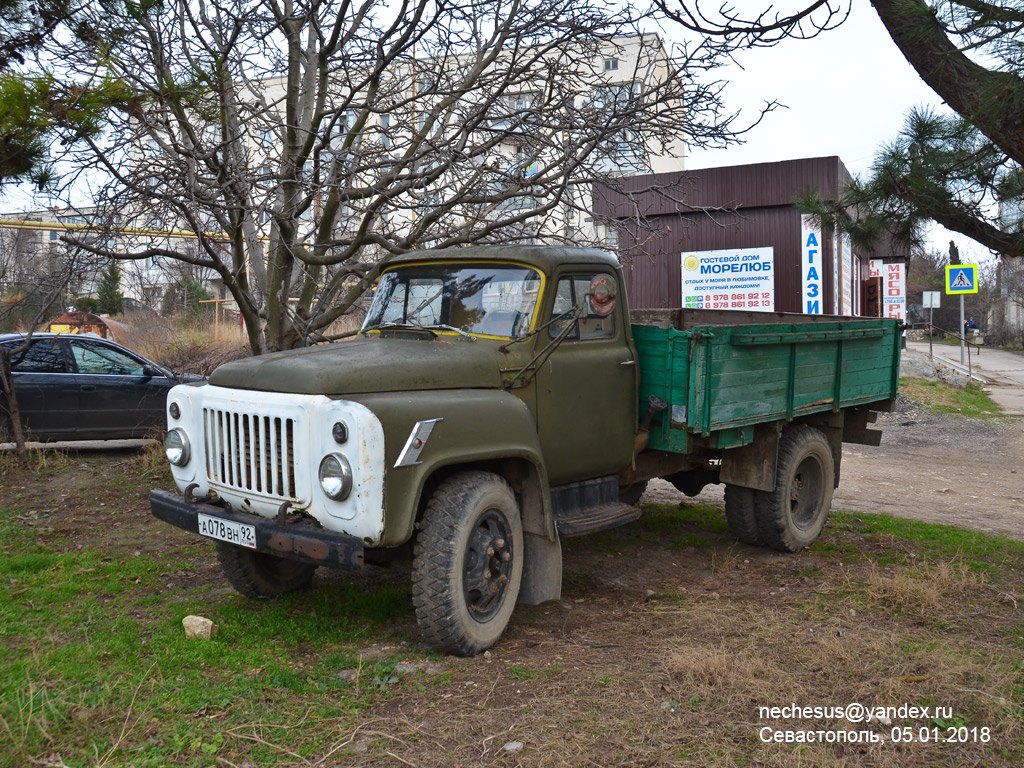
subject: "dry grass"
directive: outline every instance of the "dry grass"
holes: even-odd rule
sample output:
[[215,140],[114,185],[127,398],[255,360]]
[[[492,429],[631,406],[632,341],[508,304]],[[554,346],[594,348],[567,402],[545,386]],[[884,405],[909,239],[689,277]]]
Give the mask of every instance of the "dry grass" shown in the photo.
[[[73,465],[73,460],[66,451],[52,449],[44,447],[29,447],[26,453],[26,465],[29,472],[36,473],[54,472],[65,470]],[[6,451],[0,452],[0,480],[10,472],[21,471],[25,469],[15,451]],[[0,443],[4,437],[0,434]]]
[[935,615],[951,602],[961,602],[966,600],[982,586],[984,581],[982,576],[971,572],[962,562],[941,562],[935,565],[896,569],[890,568],[881,571],[877,566],[872,568],[868,576],[866,594],[891,610],[925,616]]
[[157,317],[127,318],[127,335],[120,342],[148,358],[176,372],[196,373],[207,376],[220,364],[249,355],[247,340],[237,325],[222,323],[217,327],[212,319],[186,320],[174,320]]
[[[1007,653],[1005,631],[1019,619],[1004,587],[994,586],[957,561],[940,561],[887,572],[872,561],[846,567],[810,554],[784,558],[743,548],[691,563],[684,573],[686,598],[645,601],[622,587],[587,587],[579,599],[570,594],[561,604],[530,609],[490,658],[450,662],[452,685],[417,691],[407,687],[374,714],[387,716],[362,743],[352,729],[334,736],[340,755],[358,756],[359,765],[518,765],[545,766],[606,765],[845,766],[1017,765],[1023,743],[1024,681],[1017,654]],[[889,737],[893,726],[940,727],[930,719],[863,724],[831,719],[762,719],[761,706],[844,706],[855,701],[869,707],[911,705],[953,707],[953,723],[992,729],[989,744],[763,744],[759,729],[841,731],[865,729]],[[643,572],[673,569],[651,546],[635,564]],[[596,577],[606,585],[622,579],[623,565],[601,559]],[[809,565],[821,567],[811,578],[794,574]],[[504,744],[523,742],[523,752],[506,753]],[[666,597],[675,584],[661,584]]]

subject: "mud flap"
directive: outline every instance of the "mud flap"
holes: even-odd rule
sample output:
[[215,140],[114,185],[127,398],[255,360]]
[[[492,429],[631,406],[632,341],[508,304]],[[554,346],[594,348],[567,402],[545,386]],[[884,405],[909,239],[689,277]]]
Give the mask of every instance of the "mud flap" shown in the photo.
[[776,470],[778,457],[779,427],[777,423],[755,425],[753,441],[747,445],[723,451],[719,481],[723,483],[770,492],[775,490]]
[[561,599],[562,557],[560,542],[557,536],[552,540],[545,536],[524,531],[525,562],[518,599],[519,603],[527,605],[537,605],[547,601]]

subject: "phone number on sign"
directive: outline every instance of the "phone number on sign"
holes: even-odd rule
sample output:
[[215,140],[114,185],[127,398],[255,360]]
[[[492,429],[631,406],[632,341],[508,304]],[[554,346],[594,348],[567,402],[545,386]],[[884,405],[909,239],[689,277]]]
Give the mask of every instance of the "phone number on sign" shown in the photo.
[[865,730],[777,730],[767,726],[759,729],[759,738],[764,743],[881,743],[887,742],[896,743],[989,743],[991,739],[991,729],[987,727],[893,727],[888,733]]

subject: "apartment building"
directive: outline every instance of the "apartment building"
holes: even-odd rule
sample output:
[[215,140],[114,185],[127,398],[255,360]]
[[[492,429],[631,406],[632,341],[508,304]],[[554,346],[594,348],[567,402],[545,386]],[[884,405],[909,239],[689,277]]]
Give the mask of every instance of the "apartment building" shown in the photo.
[[[58,208],[0,213],[0,292],[7,293],[36,288],[42,281],[59,280],[65,285],[61,304],[72,305],[76,297],[95,295],[99,274],[107,260],[66,242],[68,236],[77,237],[93,245],[119,253],[126,253],[155,248],[188,252],[195,249],[195,237],[186,232],[164,229],[163,222],[151,218],[145,221],[149,226],[121,226],[100,215],[95,208]],[[159,307],[165,291],[185,273],[197,273],[200,280],[215,289],[219,286],[209,270],[183,269],[184,265],[165,256],[155,255],[147,258],[120,262],[122,294],[132,302],[155,309]]]

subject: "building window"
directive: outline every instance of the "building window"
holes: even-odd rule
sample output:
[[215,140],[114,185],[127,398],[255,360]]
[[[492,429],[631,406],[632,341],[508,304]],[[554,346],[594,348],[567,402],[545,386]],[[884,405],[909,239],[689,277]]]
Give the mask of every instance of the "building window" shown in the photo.
[[619,248],[619,232],[617,228],[609,225],[606,228],[604,240],[604,245],[606,249],[614,253],[617,253]]
[[619,62],[617,58],[609,58],[604,60],[604,71],[614,71],[618,69]]
[[386,150],[390,150],[393,145],[393,140],[390,134],[390,115],[385,114],[381,116],[380,124],[382,136],[381,140],[383,148]]

